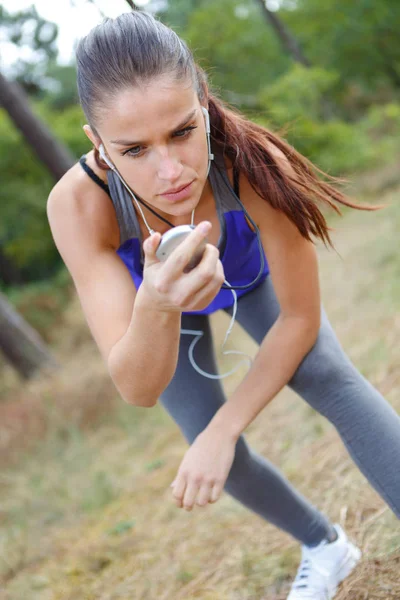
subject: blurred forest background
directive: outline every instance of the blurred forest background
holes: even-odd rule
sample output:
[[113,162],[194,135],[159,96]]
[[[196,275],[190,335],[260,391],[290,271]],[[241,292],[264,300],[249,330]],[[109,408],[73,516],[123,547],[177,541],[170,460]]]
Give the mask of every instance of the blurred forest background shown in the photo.
[[[212,86],[222,97],[272,129],[290,125],[286,137],[296,148],[329,173],[343,175],[385,164],[398,147],[400,128],[400,46],[398,36],[400,21],[400,4],[395,0],[361,0],[353,3],[343,0],[283,0],[279,11],[263,11],[262,0],[172,0],[158,14],[162,21],[174,27],[190,45],[201,64],[209,73]],[[44,281],[60,272],[61,262],[52,242],[45,214],[45,201],[54,182],[52,174],[26,142],[5,110],[0,111],[0,169],[2,176],[0,211],[0,253],[7,267],[0,262],[1,287],[11,292],[10,285]],[[31,109],[69,150],[75,160],[89,148],[81,128],[85,121],[77,101],[74,64],[60,66],[57,62],[57,26],[45,22],[34,8],[12,16],[0,8],[0,33],[19,46],[29,45],[36,50],[30,62],[21,57],[11,73],[27,94]],[[271,16],[280,22],[272,26]]]
[[[46,215],[46,199],[56,180],[90,147],[82,129],[85,119],[77,101],[75,65],[59,64],[57,47],[58,25],[45,21],[33,4],[29,9],[13,13],[0,6],[0,43],[14,44],[20,57],[5,71],[0,64],[0,350],[0,403],[3,425],[0,429],[1,463],[7,468],[25,459],[32,440],[45,439],[47,444],[44,456],[60,457],[67,448],[71,454],[66,470],[83,461],[78,449],[87,448],[81,430],[99,423],[117,396],[98,358],[93,359],[93,344],[82,320],[71,281],[53,243]],[[379,201],[388,191],[391,203],[398,205],[400,141],[400,2],[396,0],[250,0],[150,0],[143,8],[156,14],[163,22],[173,27],[188,43],[201,65],[207,70],[213,91],[256,121],[282,134],[293,146],[329,174],[349,177],[365,200]],[[67,575],[74,580],[71,589],[49,593],[52,565],[46,575],[18,579],[19,572],[34,564],[38,527],[57,524],[70,509],[84,515],[113,504],[122,484],[97,466],[90,492],[81,479],[74,482],[83,494],[68,491],[46,471],[47,484],[36,466],[24,464],[24,471],[0,479],[0,489],[9,495],[0,516],[6,532],[0,543],[8,557],[0,570],[4,582],[15,581],[3,598],[33,598],[124,598],[129,596],[88,591],[88,581],[80,588],[78,558]],[[400,211],[395,207],[385,221],[368,221],[369,229],[359,230],[360,238],[370,239],[376,258],[383,247],[379,268],[386,268],[390,287],[388,338],[394,330],[394,307],[400,298],[398,244]],[[181,566],[167,595],[145,579],[130,598],[208,598],[213,599],[260,598],[261,574],[251,571],[251,558],[244,556],[241,584],[252,574],[256,583],[240,596],[220,591],[196,595],[196,566]],[[275,548],[282,562],[268,565],[275,587],[268,598],[284,598],[287,572],[294,564],[291,547],[279,537]],[[116,411],[114,425],[144,441],[137,428],[147,431],[142,408],[130,413],[124,406]],[[23,384],[45,364],[56,365],[53,353],[63,362],[70,356],[70,367],[42,383]],[[316,474],[322,485],[326,466],[336,456],[332,469],[345,478],[341,465],[351,470],[351,481],[358,477],[332,439],[332,455]],[[372,343],[368,357],[360,358],[365,373],[378,381],[382,363],[371,358],[379,350]],[[363,595],[361,583],[348,598],[399,598],[400,590],[393,583],[386,595]],[[112,540],[134,528],[134,522],[127,516],[108,530]],[[154,462],[142,458],[145,477],[167,464],[156,448]],[[361,280],[358,288],[337,307],[337,315],[344,318],[346,301],[352,301],[353,313],[360,300]],[[97,574],[114,560],[102,547],[99,563],[87,569]],[[163,435],[165,423],[157,411],[155,417],[146,416],[148,425]],[[382,506],[372,493],[366,515],[382,513]],[[285,439],[275,456],[289,456],[291,442]],[[398,372],[393,365],[392,382],[389,394],[399,390]],[[50,547],[42,540],[39,561],[50,556]],[[313,434],[318,438],[326,431],[318,416]],[[348,221],[355,228],[362,217],[353,212]],[[388,571],[398,572],[400,561],[397,554]],[[395,543],[388,533],[385,552],[393,551]],[[362,514],[349,517],[354,528],[363,520]],[[101,447],[107,446],[107,429],[102,429]],[[50,509],[47,503],[52,494],[57,500]],[[152,492],[165,488],[156,480]],[[10,338],[24,341],[16,348]],[[379,242],[373,238],[373,231],[381,235]],[[348,248],[349,262],[355,245]],[[182,455],[182,445],[172,458]],[[126,10],[136,5],[127,0]],[[254,548],[254,558],[259,558],[259,550]],[[69,534],[77,542],[79,533]],[[126,557],[121,546],[119,558]],[[84,363],[87,377],[80,371]],[[161,520],[171,518],[166,511]],[[369,282],[377,275],[373,269]],[[32,497],[39,498],[33,508]]]

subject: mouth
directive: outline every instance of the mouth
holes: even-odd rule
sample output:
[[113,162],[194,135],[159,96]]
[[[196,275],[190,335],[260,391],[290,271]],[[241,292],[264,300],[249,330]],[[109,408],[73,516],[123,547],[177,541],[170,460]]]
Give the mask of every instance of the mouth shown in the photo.
[[185,197],[190,193],[193,182],[194,181],[192,181],[188,183],[180,186],[176,188],[168,190],[160,194],[159,195],[166,198],[170,200],[176,200],[181,199]]

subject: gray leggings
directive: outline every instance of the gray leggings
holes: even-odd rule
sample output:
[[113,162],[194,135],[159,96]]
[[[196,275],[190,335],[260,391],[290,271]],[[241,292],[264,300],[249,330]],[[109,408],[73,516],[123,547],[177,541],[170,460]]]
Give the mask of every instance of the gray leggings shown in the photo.
[[[400,519],[400,418],[391,406],[371,384],[360,374],[343,351],[322,307],[322,323],[316,343],[302,361],[288,385],[310,405],[334,425],[357,466],[393,511]],[[250,449],[242,435],[237,442],[235,458],[224,489],[245,506],[305,544],[317,545],[331,530],[331,523],[292,486],[279,470],[264,458]],[[207,379],[195,372],[188,359],[188,347],[193,338],[189,335],[181,335],[178,365],[173,379],[160,399],[162,404],[178,425],[190,444],[205,428],[226,399],[220,381]],[[253,291],[241,297],[238,302],[237,320],[259,345],[279,314],[279,306],[270,278]],[[196,361],[203,370],[213,374],[217,371],[208,317],[201,315],[183,315],[182,328],[203,330],[205,334],[196,347]]]

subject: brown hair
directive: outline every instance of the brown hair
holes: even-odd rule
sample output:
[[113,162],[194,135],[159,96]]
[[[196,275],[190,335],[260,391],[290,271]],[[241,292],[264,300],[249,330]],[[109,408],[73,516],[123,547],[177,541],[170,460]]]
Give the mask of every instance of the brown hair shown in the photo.
[[[356,209],[370,211],[378,210],[384,206],[361,205],[354,202],[334,186],[344,184],[347,180],[329,175],[317,167],[313,163],[298,152],[281,137],[268,129],[249,120],[238,111],[230,107],[212,94],[209,97],[209,107],[212,139],[223,148],[224,154],[231,160],[234,167],[244,174],[256,192],[274,208],[283,212],[297,227],[302,236],[308,240],[315,236],[333,247],[326,220],[317,204],[320,202],[334,209],[338,214],[342,214],[337,203]],[[283,154],[285,159],[277,158],[274,146]],[[286,158],[289,169],[285,168]]]
[[[116,93],[120,90],[165,73],[172,73],[178,80],[190,77],[200,100],[208,98],[212,141],[219,146],[238,171],[243,173],[257,193],[274,208],[284,212],[297,227],[302,236],[308,240],[319,238],[326,244],[333,246],[326,220],[318,205],[321,202],[341,214],[338,204],[361,210],[373,211],[383,207],[357,204],[336,188],[345,180],[327,174],[298,152],[279,135],[253,122],[212,94],[207,93],[207,75],[194,61],[193,56],[186,44],[175,32],[144,11],[133,11],[121,15],[115,19],[106,19],[81,40],[77,49],[77,74],[79,97],[89,124],[96,135],[95,125],[102,116],[102,107],[111,105]],[[95,161],[102,170],[108,168],[95,148]],[[277,157],[275,147],[283,154],[288,163]]]

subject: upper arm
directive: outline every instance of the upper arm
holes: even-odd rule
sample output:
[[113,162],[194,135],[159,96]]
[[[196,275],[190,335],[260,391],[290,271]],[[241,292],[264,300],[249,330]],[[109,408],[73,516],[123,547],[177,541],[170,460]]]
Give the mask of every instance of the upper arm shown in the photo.
[[[279,302],[282,316],[293,316],[305,319],[313,328],[318,329],[320,321],[320,307],[321,303],[317,255],[315,245],[303,237],[294,223],[281,211],[275,209],[265,200],[258,195],[244,176],[240,182],[242,197],[249,211],[259,228],[263,247],[266,255],[274,288]],[[290,165],[285,156],[274,146],[274,157],[279,161],[282,168],[290,170]]]
[[76,182],[73,172],[68,172],[52,191],[47,204],[47,215],[54,240],[58,250],[73,280],[89,327],[103,357],[107,361],[111,349],[127,330],[131,319],[135,297],[135,287],[127,268],[116,253],[119,240],[119,233],[114,210],[107,194],[89,179]]

